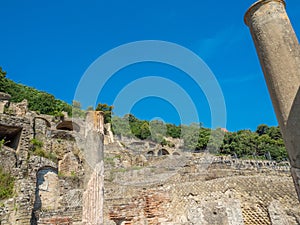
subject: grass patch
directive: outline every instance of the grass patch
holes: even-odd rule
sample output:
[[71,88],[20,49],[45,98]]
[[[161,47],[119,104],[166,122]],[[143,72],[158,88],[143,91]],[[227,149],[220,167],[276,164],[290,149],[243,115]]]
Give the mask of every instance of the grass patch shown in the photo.
[[117,159],[121,159],[121,156],[119,155],[115,155],[117,156],[109,157],[104,157],[104,163],[107,164],[108,164],[114,167],[115,165],[115,161],[113,160]]
[[4,168],[0,167],[0,200],[9,198],[13,196],[14,182],[14,178],[10,173],[6,173],[3,169]]
[[0,149],[1,151],[4,144],[5,144],[5,140],[3,139],[1,140],[0,141]]
[[46,152],[43,148],[44,145],[43,142],[37,139],[32,139],[31,142],[32,145],[30,149],[31,149],[32,154],[38,156],[46,158],[54,162],[55,163],[57,163],[57,155],[54,153],[50,152]]

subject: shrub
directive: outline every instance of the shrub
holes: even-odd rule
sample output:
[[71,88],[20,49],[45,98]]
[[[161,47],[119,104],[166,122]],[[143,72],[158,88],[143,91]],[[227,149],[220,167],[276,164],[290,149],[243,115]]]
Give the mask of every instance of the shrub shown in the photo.
[[36,150],[38,148],[42,148],[43,146],[43,142],[39,140],[34,138],[35,139],[31,139],[31,143],[33,146],[34,150]]
[[39,148],[38,148],[34,150],[33,153],[34,155],[42,157],[46,157],[46,153],[43,149]]
[[5,140],[3,139],[1,140],[0,141],[0,149],[1,151],[4,144],[5,144]]
[[14,177],[10,174],[5,172],[1,166],[0,169],[0,200],[12,197],[13,196],[14,182]]
[[32,151],[33,155],[34,155],[46,158],[56,163],[57,163],[57,158],[56,154],[51,152],[49,153],[47,152],[42,148],[44,144],[43,143],[43,142],[37,139],[32,139],[31,141],[32,147]]

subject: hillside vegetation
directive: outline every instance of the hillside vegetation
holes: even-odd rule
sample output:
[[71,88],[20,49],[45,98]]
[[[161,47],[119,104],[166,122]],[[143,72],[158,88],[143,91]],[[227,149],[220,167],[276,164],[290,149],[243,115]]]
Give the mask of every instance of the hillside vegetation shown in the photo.
[[204,151],[208,148],[213,153],[231,155],[240,158],[247,158],[264,159],[280,161],[287,160],[287,154],[279,127],[270,127],[264,124],[258,126],[256,131],[246,130],[242,130],[235,132],[228,132],[221,129],[212,130],[208,128],[201,127],[201,124],[182,125],[166,124],[160,121],[150,121],[136,119],[133,114],[127,114],[123,118],[115,116],[112,119],[113,132],[117,135],[121,135],[131,137],[136,137],[142,140],[150,140],[161,143],[162,146],[167,146],[172,147],[172,143],[166,139],[166,137],[179,138],[183,139],[184,141],[183,151],[200,152]]
[[68,104],[63,101],[57,99],[52,95],[48,93],[41,91],[37,90],[37,89],[20,84],[16,83],[10,79],[6,78],[6,71],[5,73],[0,66],[0,92],[4,92],[10,94],[12,102],[20,102],[25,99],[29,100],[28,101],[28,106],[30,110],[39,112],[43,114],[56,115],[63,111],[67,112],[70,116],[72,113],[72,106]]
[[[200,152],[208,148],[215,154],[229,154],[239,158],[248,158],[269,159],[279,161],[287,160],[287,154],[279,128],[280,127],[270,127],[264,124],[257,127],[256,131],[246,130],[242,130],[235,132],[226,132],[220,129],[214,130],[202,127],[201,124],[181,125],[169,124],[165,124],[160,121],[151,121],[141,120],[130,114],[126,115],[122,118],[117,116],[112,116],[113,107],[106,104],[99,103],[95,110],[104,111],[104,119],[106,123],[111,122],[114,134],[130,137],[135,137],[144,140],[150,140],[159,143],[163,146],[173,147],[174,144],[167,140],[167,137],[180,138],[184,140],[183,151]],[[12,102],[19,102],[25,99],[28,100],[30,110],[39,112],[43,114],[56,115],[65,110],[70,116],[72,113],[72,106],[62,101],[57,99],[52,95],[21,84],[18,84],[6,77],[6,74],[0,66],[0,92],[10,93]],[[74,113],[84,117],[84,113],[79,102],[73,101]],[[91,106],[89,110],[93,109]]]

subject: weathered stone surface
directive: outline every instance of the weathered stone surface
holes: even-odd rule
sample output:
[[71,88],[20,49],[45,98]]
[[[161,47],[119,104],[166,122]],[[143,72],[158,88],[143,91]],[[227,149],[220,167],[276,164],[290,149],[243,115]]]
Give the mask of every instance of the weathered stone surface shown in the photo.
[[[245,16],[245,23],[249,26],[256,48],[272,101],[288,153],[292,167],[300,168],[300,122],[299,118],[300,112],[300,53],[299,42],[291,24],[285,9],[285,0],[265,0],[256,2],[248,11]],[[298,191],[299,200],[300,198],[300,192]],[[300,189],[298,186],[296,190]]]
[[109,144],[114,143],[114,138],[113,133],[111,129],[111,125],[112,124],[108,123],[104,125],[104,134],[105,132],[104,143],[105,145]]
[[[273,219],[269,213],[270,204],[276,199],[285,207],[283,214],[291,224],[297,224],[299,204],[297,200],[289,170],[289,164],[266,161],[244,160],[231,159],[230,157],[214,157],[209,166],[201,154],[191,154],[187,160],[183,160],[184,164],[178,163],[174,159],[167,161],[157,156],[155,161],[159,160],[161,164],[156,163],[156,167],[151,166],[136,170],[128,168],[124,171],[116,171],[113,180],[107,178],[105,186],[104,216],[105,224],[127,224],[152,224],[151,215],[149,218],[145,213],[145,199],[156,194],[161,195],[160,200],[156,201],[155,198],[150,198],[158,211],[164,211],[163,215],[156,214],[154,224],[231,224],[235,225],[244,224],[270,224]],[[159,179],[150,178],[164,173],[169,174]],[[181,162],[183,157],[176,158]],[[194,169],[190,170],[193,165]]]
[[11,96],[9,94],[2,92],[0,92],[0,100],[10,100]]
[[56,169],[49,167],[48,168],[44,168],[40,170],[37,174],[37,185],[36,190],[35,201],[34,210],[40,210],[38,209],[50,211],[51,210],[55,210],[59,208],[59,181],[57,171]]
[[[0,212],[0,223],[3,225],[23,225],[29,224],[33,225],[42,224],[68,224],[81,225],[82,219],[82,200],[83,176],[84,172],[82,154],[76,145],[73,131],[59,131],[55,130],[55,120],[48,116],[44,115],[37,115],[33,112],[26,112],[26,107],[21,104],[13,105],[15,111],[10,114],[0,114],[0,138],[6,137],[9,142],[6,141],[0,152],[0,162],[5,171],[10,172],[15,176],[15,196],[11,199],[1,201]],[[36,156],[31,140],[35,138],[43,144],[38,151],[44,157]],[[55,157],[62,161],[60,165],[64,172],[68,171],[67,177],[59,175],[58,165]],[[64,135],[57,135],[57,132],[65,132]],[[68,137],[64,139],[58,139],[62,137]],[[73,170],[79,173],[72,173]]]
[[3,114],[6,106],[7,106],[8,101],[3,100],[1,101],[0,99],[0,114]]
[[[133,139],[122,142],[118,140],[103,147],[104,132],[101,118],[95,118],[99,114],[92,114],[89,121],[97,123],[86,126],[91,130],[85,130],[84,122],[76,121],[80,126],[80,132],[64,130],[56,130],[57,122],[48,116],[40,115],[31,112],[22,117],[3,114],[0,115],[0,127],[6,128],[1,131],[8,133],[7,127],[14,127],[21,128],[20,138],[16,139],[17,147],[4,146],[0,152],[0,162],[5,170],[10,172],[16,177],[15,192],[15,197],[0,202],[0,217],[1,225],[31,225],[70,224],[74,225],[93,224],[135,224],[176,225],[209,224],[226,224],[230,225],[251,224],[296,224],[300,219],[299,206],[290,175],[290,166],[288,162],[277,163],[272,161],[250,160],[241,160],[223,156],[219,157],[205,154],[194,154],[181,152],[178,146],[173,149],[165,149],[171,153],[179,151],[180,155],[159,155],[158,151],[163,148],[150,142],[138,142]],[[44,144],[41,148],[43,157],[35,155],[30,141],[34,138],[39,139]],[[151,150],[157,151],[154,155],[148,156],[146,151]],[[292,169],[292,173],[299,174],[296,170]],[[51,158],[51,154],[57,157]]]
[[70,225],[74,224],[72,222],[72,218],[62,217],[52,217],[54,218],[41,219],[39,222],[40,225]]
[[284,210],[281,205],[279,201],[274,201],[269,205],[268,210],[270,216],[271,222],[272,225],[289,225],[289,223],[284,212]]
[[103,161],[100,161],[95,167],[95,168],[89,179],[87,186],[85,188],[83,195],[83,211],[82,220],[83,224],[89,225],[99,225],[103,224],[103,210],[104,192],[103,194],[104,186],[104,180],[103,173],[104,168]]
[[62,160],[60,160],[58,164],[58,168],[61,174],[62,174],[65,176],[76,176],[77,173],[78,175],[80,168],[80,163],[76,157],[73,153],[74,152],[70,152],[64,155]]

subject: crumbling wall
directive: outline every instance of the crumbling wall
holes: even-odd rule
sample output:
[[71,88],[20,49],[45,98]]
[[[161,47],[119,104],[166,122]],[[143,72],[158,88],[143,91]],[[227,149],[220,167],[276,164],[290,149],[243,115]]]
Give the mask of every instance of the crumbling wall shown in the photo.
[[[296,192],[293,188],[293,182],[288,169],[288,163],[277,164],[276,162],[256,160],[237,160],[226,157],[214,157],[208,167],[202,155],[194,154],[178,168],[169,166],[178,164],[171,160],[172,156],[166,156],[165,160],[160,161],[163,167],[157,165],[130,171],[118,170],[114,179],[106,179],[104,216],[106,224],[181,224],[185,225],[200,224],[223,224],[238,225],[247,224],[255,225],[276,223],[298,224],[300,215],[298,210],[300,206],[297,200]],[[148,208],[150,213],[146,213],[147,204],[152,205]],[[156,175],[159,179],[153,179]]]
[[[33,137],[32,123],[31,123],[30,119],[23,117],[19,117],[11,116],[3,114],[0,114],[0,126],[4,126],[9,127],[16,128],[18,129],[16,135],[18,137],[12,138],[15,142],[13,145],[15,150],[19,153],[18,154],[19,161],[26,161],[28,154],[28,152],[30,141]],[[5,134],[2,135],[5,136]]]
[[[295,224],[300,221],[299,204],[292,186],[288,163],[278,163],[270,161],[252,160],[240,160],[227,157],[210,157],[210,161],[205,160],[202,154],[189,154],[177,156],[167,155],[159,157],[148,157],[130,151],[116,142],[112,146],[111,153],[108,145],[106,150],[110,158],[105,168],[108,169],[104,190],[103,141],[104,133],[101,114],[91,114],[87,121],[89,130],[72,131],[55,129],[56,123],[50,119],[38,118],[33,113],[30,117],[28,113],[23,117],[0,114],[0,126],[21,127],[19,143],[17,149],[4,147],[0,153],[0,161],[6,170],[11,172],[16,178],[15,193],[14,197],[1,202],[0,211],[0,220],[2,225],[19,225],[23,224],[38,225],[63,224],[77,225],[90,224],[109,224],[181,224],[185,225],[204,224]],[[42,157],[35,155],[30,148],[32,138],[40,139],[43,143],[42,148],[46,155]],[[157,148],[149,143],[139,143],[146,148]],[[56,154],[56,159],[46,157],[50,153]],[[75,141],[81,134],[85,134],[81,137],[80,145]],[[114,177],[110,177],[110,172],[114,172]]]
[[47,167],[39,170],[37,174],[36,189],[34,208],[34,210],[45,210],[49,211],[51,210],[55,210],[59,208],[59,181],[57,169],[49,167]]
[[[13,141],[10,146],[3,146],[0,152],[1,157],[0,162],[4,169],[15,177],[15,193],[13,198],[1,201],[0,212],[0,223],[3,225],[27,225],[50,224],[56,221],[57,224],[66,223],[80,224],[82,219],[82,178],[83,174],[82,157],[79,150],[76,146],[75,138],[72,132],[66,131],[56,131],[54,121],[41,115],[38,116],[34,113],[26,111],[25,104],[14,105],[16,110],[13,114],[20,112],[17,116],[8,114],[0,114],[0,132],[0,136],[8,136],[10,141]],[[37,154],[32,147],[31,139],[38,139],[43,145],[39,151],[39,154],[43,153],[43,157],[36,155]]]

